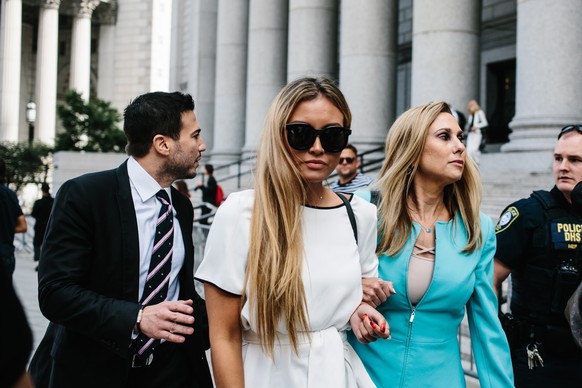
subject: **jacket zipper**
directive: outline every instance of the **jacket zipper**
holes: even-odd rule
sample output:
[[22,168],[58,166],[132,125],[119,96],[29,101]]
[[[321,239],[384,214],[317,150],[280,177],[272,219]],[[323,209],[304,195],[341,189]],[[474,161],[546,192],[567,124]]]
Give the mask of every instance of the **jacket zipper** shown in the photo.
[[409,351],[410,349],[410,345],[412,334],[412,328],[415,317],[416,311],[416,306],[412,306],[411,313],[409,320],[408,331],[406,343],[406,348],[405,353],[402,373],[401,378],[400,387],[403,387],[406,375],[406,371],[407,367]]
[[[425,294],[418,303],[418,304],[413,306],[408,296],[407,296],[409,304],[411,307],[411,313],[409,318],[408,335],[407,333],[406,348],[404,358],[404,363],[401,376],[400,387],[403,387],[405,382],[408,359],[412,334],[412,328],[414,321],[417,307],[422,301],[425,297],[426,293]],[[435,268],[436,266],[436,222],[435,224]],[[408,277],[409,267],[409,261],[406,268],[406,277]],[[426,291],[428,292],[432,283],[434,279],[431,279],[429,286]],[[406,291],[408,294],[408,290],[406,287]],[[418,234],[414,237],[417,238]]]

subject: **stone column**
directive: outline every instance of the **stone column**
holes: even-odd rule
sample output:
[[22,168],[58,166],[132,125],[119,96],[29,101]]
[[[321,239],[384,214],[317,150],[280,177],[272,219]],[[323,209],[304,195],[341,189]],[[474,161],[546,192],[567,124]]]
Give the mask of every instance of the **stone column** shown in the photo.
[[58,11],[60,4],[60,0],[44,0],[40,9],[37,45],[36,78],[36,84],[35,99],[37,107],[36,131],[39,141],[50,145],[54,144],[56,129],[56,111],[58,46],[58,28],[59,16]]
[[20,97],[21,69],[21,50],[22,32],[21,28],[22,20],[22,0],[2,0],[1,19],[0,66],[1,74],[0,83],[0,141],[4,141],[17,142],[19,137]]
[[212,162],[219,164],[234,161],[240,158],[244,137],[247,60],[248,26],[249,0],[240,0],[235,2],[220,0],[218,6],[218,21],[217,44],[214,131],[214,147],[212,151]]
[[[288,45],[287,82],[306,75],[321,76],[337,79],[338,27],[338,0],[289,0],[289,26]],[[361,9],[370,5],[366,4],[365,6],[360,5]]]
[[150,59],[149,90],[154,91],[168,91],[170,86],[170,64],[172,37],[172,12],[173,4],[172,0],[153,0],[151,4],[152,9],[151,20],[151,36]]
[[116,21],[117,9],[112,7],[106,14],[102,14],[100,22],[99,35],[98,58],[97,96],[102,100],[112,101],[114,96],[115,64],[115,49]]
[[83,0],[78,3],[74,3],[75,14],[73,19],[71,51],[70,78],[69,88],[78,91],[84,100],[88,101],[90,96],[91,44],[91,16],[93,11],[100,2],[100,0]]
[[[191,55],[189,72],[188,87],[196,103],[196,115],[203,131],[202,133],[208,150],[213,150],[215,106],[215,85],[217,29],[217,21],[218,5],[216,0],[199,0],[191,3],[193,8],[192,38],[193,46],[191,50]],[[232,6],[238,2],[230,2]]]
[[257,148],[266,113],[273,99],[286,82],[288,6],[286,0],[251,0],[249,14],[248,56],[247,67],[247,91],[245,145],[242,151],[247,154],[253,154]]
[[414,0],[413,5],[413,28],[411,101],[413,106],[431,101],[444,100],[450,103],[459,110],[465,111],[467,102],[471,99],[479,97],[479,68],[480,58],[479,45],[480,13],[481,1],[451,0]]
[[514,117],[509,125],[513,131],[509,137],[510,142],[502,146],[502,151],[520,151],[553,150],[559,129],[565,125],[582,122],[582,79],[579,72],[582,67],[582,25],[580,21],[582,17],[582,3],[578,0],[563,0],[558,2],[547,0],[522,0],[517,2],[517,35],[516,56],[517,60],[516,71],[517,82],[516,87],[516,109]]
[[398,12],[396,0],[368,0],[364,8],[359,0],[342,0],[341,6],[340,39],[340,86],[350,106],[353,118],[352,127],[353,131],[350,141],[357,144],[376,145],[383,144],[390,124],[394,119],[395,113],[397,24]]

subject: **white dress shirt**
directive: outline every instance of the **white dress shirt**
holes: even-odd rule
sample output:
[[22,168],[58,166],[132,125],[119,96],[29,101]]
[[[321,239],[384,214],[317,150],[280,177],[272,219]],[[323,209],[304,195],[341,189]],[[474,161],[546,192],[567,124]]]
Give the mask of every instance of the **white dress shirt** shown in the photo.
[[[132,196],[135,209],[139,240],[139,301],[141,299],[150,265],[152,249],[154,242],[155,231],[159,213],[162,205],[155,195],[161,188],[157,181],[153,179],[133,157],[130,157],[127,164]],[[172,267],[170,277],[168,293],[166,300],[172,301],[178,300],[180,288],[179,287],[178,275],[184,262],[185,249],[179,222],[177,222],[175,209],[172,207],[174,218],[174,235],[172,261]],[[162,188],[167,192],[171,202],[171,196],[170,187]]]

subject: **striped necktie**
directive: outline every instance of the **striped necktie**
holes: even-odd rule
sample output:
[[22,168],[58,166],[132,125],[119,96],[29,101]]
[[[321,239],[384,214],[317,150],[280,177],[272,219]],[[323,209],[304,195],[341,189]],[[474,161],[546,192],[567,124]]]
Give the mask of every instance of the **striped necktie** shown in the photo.
[[[167,296],[171,270],[171,262],[173,250],[173,241],[174,229],[172,207],[167,192],[162,189],[155,196],[162,204],[158,217],[150,265],[144,289],[140,303],[143,306],[154,305],[165,301]],[[160,345],[160,340],[153,339],[148,337],[142,333],[139,334],[133,342],[132,347],[134,352],[133,361],[133,366],[147,365],[151,364],[156,347]]]

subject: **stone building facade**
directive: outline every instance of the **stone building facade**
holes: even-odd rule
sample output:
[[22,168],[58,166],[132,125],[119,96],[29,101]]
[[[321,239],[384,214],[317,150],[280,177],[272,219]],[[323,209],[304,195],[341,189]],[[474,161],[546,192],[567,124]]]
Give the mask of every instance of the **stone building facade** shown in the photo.
[[364,150],[383,143],[387,130],[398,114],[412,106],[432,100],[445,100],[464,113],[468,99],[477,98],[490,120],[489,143],[503,143],[502,152],[551,150],[560,126],[582,122],[582,78],[577,74],[582,65],[582,0],[143,0],[2,0],[0,15],[0,141],[26,141],[29,133],[24,110],[30,100],[38,106],[33,139],[51,143],[59,127],[55,108],[68,88],[77,89],[86,99],[93,95],[110,101],[121,111],[133,97],[151,90],[179,90],[191,93],[214,163],[233,161],[254,151],[267,107],[278,90],[289,80],[304,75],[323,75],[335,78],[346,95],[354,114],[352,141]]

